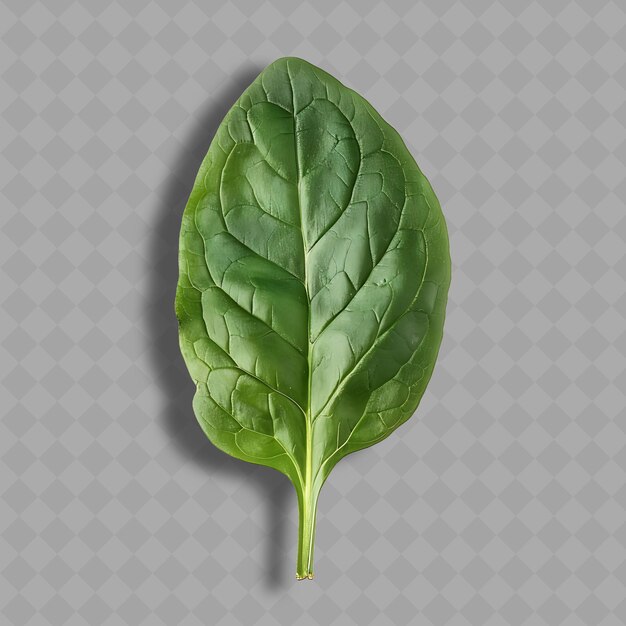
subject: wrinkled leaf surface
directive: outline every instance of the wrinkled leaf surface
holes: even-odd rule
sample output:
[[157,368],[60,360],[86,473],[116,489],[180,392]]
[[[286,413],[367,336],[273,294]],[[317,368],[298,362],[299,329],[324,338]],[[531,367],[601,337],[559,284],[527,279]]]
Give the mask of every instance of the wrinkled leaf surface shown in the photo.
[[344,456],[382,440],[414,413],[431,375],[441,340],[450,271],[447,232],[438,200],[400,137],[363,98],[320,69],[300,59],[282,58],[267,67],[234,105],[221,124],[200,169],[183,217],[180,241],[180,273],[176,301],[182,352],[197,389],[193,405],[198,420],[209,439],[219,448],[239,459],[272,467],[289,476],[298,493],[301,521],[297,577],[311,577],[316,504],[319,490],[334,465]]

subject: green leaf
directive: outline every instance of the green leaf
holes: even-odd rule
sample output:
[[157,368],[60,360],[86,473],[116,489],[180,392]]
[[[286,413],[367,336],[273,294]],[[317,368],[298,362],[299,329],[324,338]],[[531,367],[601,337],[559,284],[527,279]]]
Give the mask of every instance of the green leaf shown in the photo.
[[236,102],[223,121],[200,168],[182,220],[176,305],[182,354],[197,388],[193,404],[199,423],[214,445],[239,459],[276,468],[290,478],[299,496],[300,526],[297,578],[312,578],[315,515],[319,491],[335,464],[344,456],[382,440],[414,413],[431,375],[441,341],[450,272],[447,231],[437,198],[397,132],[363,98],[320,69],[298,58],[282,58],[268,66]]

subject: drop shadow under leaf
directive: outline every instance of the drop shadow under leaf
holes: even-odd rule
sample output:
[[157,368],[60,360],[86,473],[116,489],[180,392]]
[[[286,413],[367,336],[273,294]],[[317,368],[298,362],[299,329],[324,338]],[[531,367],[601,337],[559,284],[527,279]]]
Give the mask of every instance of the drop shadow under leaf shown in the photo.
[[241,93],[254,79],[262,68],[247,66],[235,74],[219,91],[206,110],[193,125],[187,138],[172,151],[169,167],[170,172],[158,197],[154,225],[149,243],[149,267],[148,292],[145,302],[145,316],[149,339],[149,353],[164,400],[161,418],[164,429],[179,452],[192,462],[204,468],[209,476],[230,474],[249,484],[263,496],[267,512],[262,523],[266,525],[266,544],[264,552],[265,576],[263,583],[270,588],[284,588],[293,564],[289,562],[287,541],[287,509],[295,502],[295,493],[287,478],[275,471],[261,466],[252,466],[229,456],[219,450],[208,441],[196,421],[192,409],[194,386],[188,374],[179,350],[177,322],[174,312],[174,302],[178,270],[178,240],[182,214],[202,160],[217,129],[224,116]]

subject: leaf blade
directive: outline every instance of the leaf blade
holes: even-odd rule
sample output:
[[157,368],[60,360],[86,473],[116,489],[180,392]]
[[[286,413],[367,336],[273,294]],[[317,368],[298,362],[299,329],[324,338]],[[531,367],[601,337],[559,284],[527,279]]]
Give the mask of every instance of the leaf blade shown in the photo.
[[[300,59],[284,58],[268,66],[238,100],[220,126],[201,167],[183,217],[180,242],[180,275],[176,301],[182,352],[198,389],[193,408],[206,434],[217,446],[240,459],[271,466],[288,475],[296,487],[307,528],[300,544],[312,545],[317,494],[334,465],[345,455],[382,440],[414,413],[432,373],[442,336],[450,268],[447,231],[437,198],[398,134],[380,116],[367,101],[328,74]],[[299,558],[299,569],[313,557],[306,554]]]

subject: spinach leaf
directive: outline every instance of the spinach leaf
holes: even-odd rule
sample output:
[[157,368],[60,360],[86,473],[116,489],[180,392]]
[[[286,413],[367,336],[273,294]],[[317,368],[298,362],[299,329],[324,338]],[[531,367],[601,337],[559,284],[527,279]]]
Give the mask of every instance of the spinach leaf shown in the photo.
[[214,445],[239,459],[272,467],[288,475],[298,493],[300,520],[297,578],[312,578],[316,506],[321,487],[336,463],[348,454],[381,441],[413,414],[430,378],[441,341],[450,272],[447,231],[437,198],[397,132],[360,96],[322,70],[300,59],[283,57],[266,68],[236,102],[223,121],[200,168],[182,220],[176,305],[182,353],[197,388],[192,407],[202,428]]

